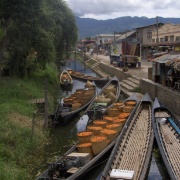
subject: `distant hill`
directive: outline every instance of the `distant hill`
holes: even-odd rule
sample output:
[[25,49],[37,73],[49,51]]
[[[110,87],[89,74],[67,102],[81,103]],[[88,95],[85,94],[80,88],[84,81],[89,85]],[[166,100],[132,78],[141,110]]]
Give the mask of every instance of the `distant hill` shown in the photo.
[[[115,30],[115,32],[124,32],[127,30],[131,30],[135,28],[152,24],[155,24],[156,22],[156,18],[138,17],[137,16],[133,17],[128,16],[120,17],[115,19],[103,20],[99,20],[88,18],[81,18],[76,16],[76,23],[79,30],[79,37],[80,39],[86,37],[95,37],[95,35],[102,34],[113,34]],[[180,18],[168,18],[158,17],[158,22],[165,23],[180,24]]]

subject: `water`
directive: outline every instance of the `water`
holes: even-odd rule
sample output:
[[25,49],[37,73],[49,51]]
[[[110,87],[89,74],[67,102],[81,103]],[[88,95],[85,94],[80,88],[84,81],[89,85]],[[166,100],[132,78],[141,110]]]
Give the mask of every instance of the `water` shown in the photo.
[[[45,160],[47,162],[51,162],[55,161],[58,157],[64,154],[70,147],[73,143],[77,142],[77,137],[76,135],[78,130],[77,129],[76,124],[79,120],[80,116],[78,117],[73,119],[66,125],[53,128],[49,133],[50,143],[46,145],[45,150],[47,154],[47,156]],[[157,150],[157,146],[155,145],[147,175],[147,180],[166,180],[170,179],[167,173],[167,171],[164,167],[164,165]],[[97,166],[93,167],[86,177],[86,180],[98,180],[106,164],[109,157],[109,155],[107,155],[107,156],[103,158],[101,162]],[[69,61],[63,69],[69,68],[80,72],[88,74],[88,75],[97,76],[93,71],[77,61]],[[84,87],[85,83],[74,79],[74,82],[72,91],[67,93],[68,92],[60,92],[62,97],[63,96],[67,96],[74,92],[77,89]],[[121,95],[121,100],[125,99],[125,97]],[[44,168],[46,163],[42,165]],[[98,88],[99,92],[100,88]]]

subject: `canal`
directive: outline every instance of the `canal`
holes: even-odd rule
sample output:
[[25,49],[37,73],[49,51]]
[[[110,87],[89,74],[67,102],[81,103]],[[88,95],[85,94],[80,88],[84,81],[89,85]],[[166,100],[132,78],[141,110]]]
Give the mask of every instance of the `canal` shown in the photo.
[[[44,165],[42,165],[42,169],[46,169],[44,168],[47,167],[47,162],[53,162],[58,159],[57,158],[65,153],[70,147],[73,143],[77,142],[77,130],[76,123],[78,122],[79,118],[82,113],[80,113],[79,117],[72,119],[69,124],[68,124],[64,126],[59,126],[55,127],[50,130],[49,135],[50,143],[45,146],[46,156],[44,161]],[[155,142],[150,164],[149,167],[146,180],[166,180],[170,179],[165,168],[161,158],[157,147],[156,142]],[[66,63],[66,67],[63,67],[62,70],[65,69],[71,69],[94,76],[97,76],[94,72],[83,64],[78,61],[75,61],[71,60]],[[87,174],[86,180],[98,180],[106,164],[109,157],[109,155],[107,155],[97,166],[93,167],[91,171]],[[65,97],[69,95],[75,91],[77,89],[84,87],[85,83],[78,80],[73,79],[74,82],[72,91],[70,92],[62,92],[60,89],[59,97]],[[122,95],[121,94],[120,100],[124,100],[126,97]],[[100,90],[100,87],[97,89]]]

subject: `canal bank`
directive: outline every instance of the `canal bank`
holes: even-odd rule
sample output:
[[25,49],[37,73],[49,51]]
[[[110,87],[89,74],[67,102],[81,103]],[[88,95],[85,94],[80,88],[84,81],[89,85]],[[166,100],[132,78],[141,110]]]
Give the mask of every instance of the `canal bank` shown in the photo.
[[95,56],[89,56],[87,55],[85,63],[88,66],[95,72],[101,76],[103,77],[112,76],[117,76],[121,83],[122,88],[122,92],[127,96],[131,95],[132,93],[136,93],[139,98],[141,98],[143,94],[148,93],[151,97],[153,100],[156,97],[169,109],[178,116],[180,116],[180,113],[178,108],[176,107],[180,107],[180,93],[162,85],[163,84],[156,83],[148,78],[148,68],[151,67],[151,63],[143,62],[141,68],[135,67],[137,68],[128,68],[128,71],[124,72],[123,69],[110,64],[108,60],[108,56],[101,55]]

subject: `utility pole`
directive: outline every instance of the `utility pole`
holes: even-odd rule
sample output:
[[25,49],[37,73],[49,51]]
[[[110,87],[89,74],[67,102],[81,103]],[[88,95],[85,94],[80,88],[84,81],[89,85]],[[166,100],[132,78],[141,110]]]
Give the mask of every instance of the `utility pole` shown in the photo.
[[159,46],[159,42],[158,29],[158,15],[156,18],[156,24],[157,36],[157,51],[158,53]]
[[124,66],[125,68],[126,57],[127,45],[127,29],[124,31],[126,32],[125,45],[124,60]]

